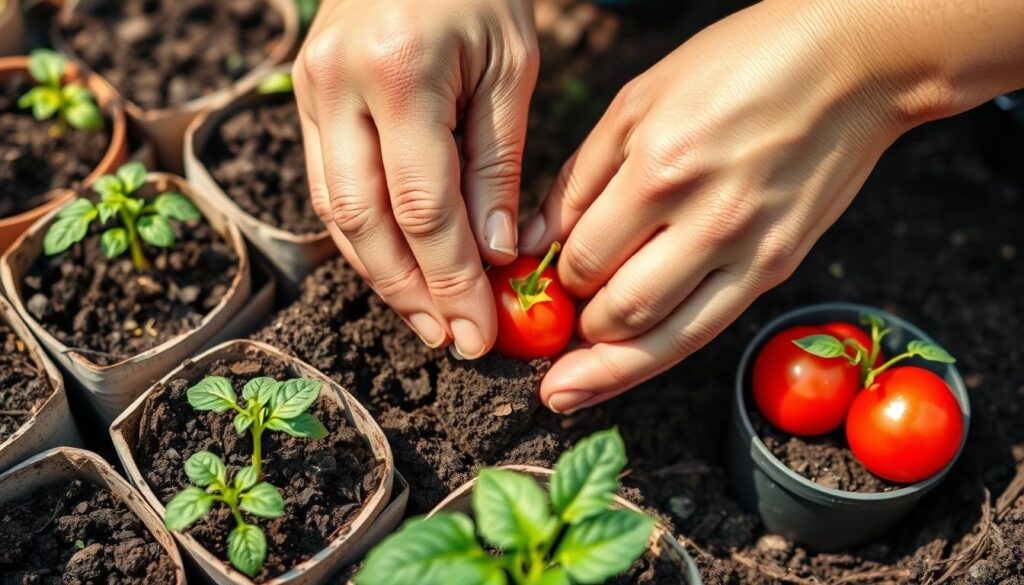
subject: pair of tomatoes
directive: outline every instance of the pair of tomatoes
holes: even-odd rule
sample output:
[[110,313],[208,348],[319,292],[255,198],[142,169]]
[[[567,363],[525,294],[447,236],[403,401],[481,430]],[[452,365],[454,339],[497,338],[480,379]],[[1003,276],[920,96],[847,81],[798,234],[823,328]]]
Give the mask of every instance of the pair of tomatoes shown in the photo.
[[[882,353],[875,348],[875,362],[866,367],[864,363],[880,339],[849,323],[829,323],[821,326],[798,326],[782,331],[770,339],[761,350],[754,364],[752,381],[754,402],[769,422],[783,431],[800,436],[821,435],[846,425],[846,438],[852,452],[871,472],[890,481],[906,483],[919,481],[941,471],[957,453],[963,434],[963,421],[958,403],[942,379],[926,369],[911,366],[884,368]],[[795,342],[825,335],[842,342],[845,353],[831,357],[816,355]],[[909,352],[899,357],[921,354]],[[864,350],[858,359],[858,349]]]

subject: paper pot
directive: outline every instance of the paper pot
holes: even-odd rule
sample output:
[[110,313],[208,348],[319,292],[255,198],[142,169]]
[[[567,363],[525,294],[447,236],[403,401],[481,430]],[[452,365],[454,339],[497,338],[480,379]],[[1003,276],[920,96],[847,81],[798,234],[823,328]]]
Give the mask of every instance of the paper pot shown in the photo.
[[[111,141],[104,156],[96,167],[83,181],[84,186],[91,185],[99,176],[110,173],[127,159],[127,123],[123,107],[108,86],[97,79],[90,78],[84,82],[94,94],[98,104],[111,121]],[[0,254],[4,251],[32,224],[52,210],[63,205],[73,197],[73,193],[67,188],[53,189],[47,202],[39,206],[16,215],[0,219]],[[28,58],[24,56],[0,58],[0,82],[16,75],[28,75]],[[69,80],[80,79],[76,66],[69,62],[65,78]]]
[[[136,461],[135,448],[144,429],[140,428],[143,413],[154,408],[161,398],[164,387],[171,379],[183,378],[194,384],[203,378],[213,362],[222,359],[245,360],[248,352],[255,352],[289,363],[295,376],[321,380],[329,391],[321,392],[320,400],[331,400],[342,408],[347,422],[357,430],[376,457],[384,462],[384,474],[372,497],[367,500],[353,522],[333,538],[328,546],[310,558],[266,583],[273,585],[300,585],[324,583],[336,571],[355,560],[364,550],[367,539],[380,536],[374,526],[377,521],[396,523],[404,511],[404,504],[389,510],[395,479],[394,463],[391,449],[382,430],[362,405],[346,390],[309,365],[266,344],[247,340],[236,340],[219,345],[184,363],[175,369],[137,399],[112,425],[110,430],[115,449],[128,477],[138,488],[147,502],[162,517],[166,508],[143,478]],[[215,556],[187,533],[173,533],[186,553],[210,580],[221,585],[251,585],[252,581],[245,575],[235,570],[225,561]]]
[[23,497],[40,488],[66,479],[78,479],[96,484],[108,489],[125,503],[147,528],[156,541],[165,551],[175,568],[175,581],[165,585],[184,585],[186,581],[182,560],[173,540],[160,519],[145,503],[139,494],[99,456],[91,452],[75,448],[63,447],[47,451],[36,456],[0,475],[0,503]]
[[143,391],[193,353],[225,326],[248,302],[251,291],[251,270],[246,245],[237,227],[208,201],[194,190],[180,177],[163,173],[150,173],[147,181],[159,190],[175,190],[190,198],[214,229],[231,245],[239,259],[239,270],[220,303],[205,316],[198,327],[136,355],[111,365],[98,365],[89,356],[73,351],[57,339],[30,314],[21,295],[22,277],[42,251],[43,237],[59,210],[55,210],[35,224],[0,259],[0,280],[11,303],[42,345],[61,368],[84,392],[87,400],[106,425],[111,421]]
[[20,0],[0,0],[0,56],[7,56],[21,54],[25,48],[25,24]]

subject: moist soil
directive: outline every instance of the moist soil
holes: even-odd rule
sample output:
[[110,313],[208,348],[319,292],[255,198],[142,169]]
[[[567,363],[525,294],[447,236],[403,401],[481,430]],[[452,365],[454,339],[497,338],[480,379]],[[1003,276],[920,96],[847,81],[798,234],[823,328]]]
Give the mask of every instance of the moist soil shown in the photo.
[[53,391],[45,372],[37,367],[30,356],[24,343],[6,323],[0,322],[0,444],[31,418],[43,404]]
[[[631,456],[625,494],[662,518],[695,558],[706,583],[965,583],[987,585],[1024,583],[1024,350],[1020,335],[1024,306],[1024,132],[990,104],[964,115],[914,129],[885,153],[857,199],[814,248],[790,280],[760,298],[717,339],[678,366],[608,403],[565,417],[524,403],[534,414],[526,423],[509,425],[483,458],[472,454],[461,425],[438,400],[446,393],[436,384],[445,363],[464,368],[437,351],[428,350],[372,297],[362,292],[354,274],[335,259],[308,277],[300,300],[280,312],[256,337],[293,352],[339,381],[366,403],[390,436],[399,469],[413,484],[409,514],[425,512],[482,465],[509,463],[552,465],[561,449],[593,431],[618,425]],[[771,533],[733,497],[727,472],[732,386],[742,349],[763,325],[789,309],[821,301],[850,301],[874,305],[910,320],[935,337],[955,355],[970,392],[973,418],[965,451],[946,479],[891,531],[860,547],[836,553],[815,553]],[[558,171],[620,87],[702,28],[745,5],[735,0],[685,3],[667,13],[611,13],[582,0],[538,0],[537,5],[542,54],[540,81],[534,96],[524,161],[523,218],[529,218]]]
[[310,198],[298,110],[293,95],[289,93],[261,97],[258,102],[231,113],[213,133],[202,155],[202,160],[225,193],[247,213],[265,223],[296,234],[310,234],[324,231],[324,226],[313,209]]
[[239,258],[229,243],[204,220],[190,222],[171,221],[176,238],[172,248],[156,248],[143,243],[144,251],[152,266],[143,273],[136,272],[127,252],[110,260],[100,250],[100,237],[105,227],[94,221],[86,238],[63,253],[53,256],[39,255],[23,277],[21,294],[28,311],[56,338],[98,365],[111,365],[196,328],[205,316],[223,300],[239,270]]
[[34,492],[29,496],[0,505],[0,585],[81,585],[99,583],[114,585],[142,585],[150,583],[170,584],[174,582],[174,564],[143,523],[122,500],[107,489],[93,483],[75,479],[64,481]]
[[283,34],[283,16],[267,0],[99,0],[87,14],[76,13],[61,26],[61,34],[88,67],[103,76],[127,99],[147,110],[181,106],[190,101],[226,88],[266,59]]
[[29,111],[17,106],[18,99],[35,86],[27,75],[16,75],[0,82],[0,134],[4,137],[0,144],[0,218],[10,217],[44,204],[51,196],[50,190],[61,188],[77,189],[103,158],[109,146],[111,121],[106,119],[104,131],[86,131],[69,128],[63,136],[56,139],[47,134],[55,120],[37,121]]
[[[285,502],[285,515],[271,520],[248,517],[246,521],[256,521],[267,535],[268,555],[262,570],[253,580],[260,582],[276,577],[325,548],[336,534],[351,523],[367,500],[373,495],[383,478],[384,463],[376,458],[335,402],[322,395],[309,411],[331,432],[327,438],[317,441],[291,437],[279,432],[266,431],[263,436],[263,479],[279,489]],[[176,493],[191,484],[184,472],[184,461],[195,452],[206,450],[215,453],[226,463],[230,477],[241,467],[251,464],[252,449],[251,435],[238,435],[233,428],[231,413],[198,412],[188,404],[186,391],[190,384],[187,379],[173,379],[155,395],[143,414],[135,457],[143,478],[165,506]],[[250,351],[244,358],[214,361],[205,375],[225,376],[232,382],[239,397],[246,381],[261,375],[283,380],[295,377],[296,373],[284,362],[260,352]],[[187,531],[219,559],[227,559],[226,539],[235,522],[226,506],[217,506]]]

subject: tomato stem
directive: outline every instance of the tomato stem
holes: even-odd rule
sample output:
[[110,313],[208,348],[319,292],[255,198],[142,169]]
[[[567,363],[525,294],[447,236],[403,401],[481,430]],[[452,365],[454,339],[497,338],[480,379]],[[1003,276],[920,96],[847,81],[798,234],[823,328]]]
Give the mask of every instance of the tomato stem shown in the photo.
[[561,248],[560,242],[555,241],[551,245],[546,255],[540,262],[536,269],[526,276],[521,278],[513,278],[509,280],[509,284],[517,294],[521,305],[524,311],[529,310],[534,304],[553,300],[545,292],[551,282],[551,278],[542,278],[543,272],[551,263]]
[[910,351],[905,352],[905,353],[895,356],[877,368],[869,370],[864,379],[864,387],[869,388],[873,384],[876,377],[900,361],[912,357],[917,354]]
[[524,287],[523,293],[527,295],[536,295],[539,291],[537,290],[540,279],[543,272],[551,263],[554,259],[555,255],[560,251],[561,247],[560,243],[555,240],[550,246],[548,251],[541,261],[538,266],[528,277]]

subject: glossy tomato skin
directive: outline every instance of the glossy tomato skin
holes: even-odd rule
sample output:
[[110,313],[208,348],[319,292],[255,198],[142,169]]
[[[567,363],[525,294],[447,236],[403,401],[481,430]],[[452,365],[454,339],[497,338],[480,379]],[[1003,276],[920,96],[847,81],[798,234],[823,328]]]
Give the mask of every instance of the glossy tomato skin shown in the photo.
[[923,480],[939,472],[952,460],[960,446],[964,431],[961,410],[952,392],[939,376],[922,368],[909,366],[890,369],[880,374],[870,388],[865,389],[854,400],[849,412],[846,427],[847,441],[854,455],[873,473],[887,480],[899,483],[911,483]]
[[[841,341],[848,339],[853,339],[859,343],[865,350],[870,351],[872,346],[871,338],[869,334],[861,328],[855,325],[844,322],[831,322],[820,326],[826,333],[832,335]],[[884,363],[884,358],[881,351],[872,366],[877,367]]]
[[851,402],[860,388],[860,368],[841,358],[828,359],[812,355],[794,344],[793,340],[816,334],[828,334],[824,329],[814,326],[796,326],[776,334],[762,347],[754,364],[752,379],[754,400],[761,413],[778,429],[799,436],[819,435],[837,429],[842,425]]
[[487,273],[494,295],[498,319],[498,333],[494,349],[503,355],[524,360],[557,355],[566,347],[574,332],[576,313],[575,302],[561,285],[553,268],[545,268],[541,277],[553,279],[545,291],[552,300],[536,303],[525,312],[515,291],[509,283],[510,279],[526,277],[539,266],[539,259],[530,257],[520,257],[508,265],[490,268]]

